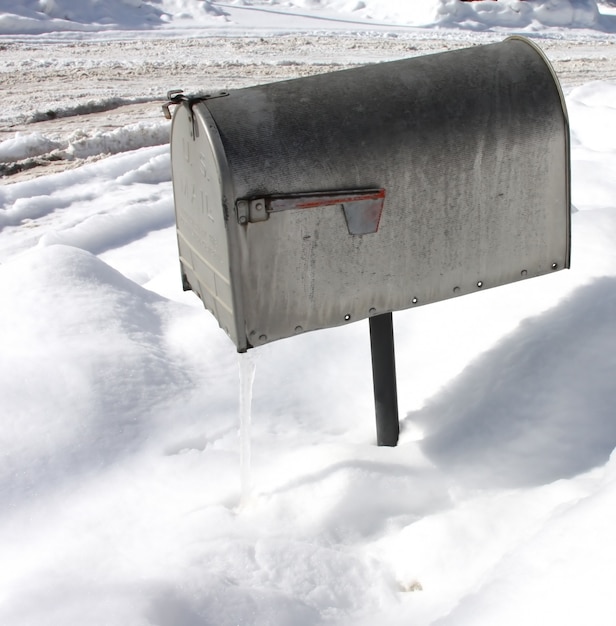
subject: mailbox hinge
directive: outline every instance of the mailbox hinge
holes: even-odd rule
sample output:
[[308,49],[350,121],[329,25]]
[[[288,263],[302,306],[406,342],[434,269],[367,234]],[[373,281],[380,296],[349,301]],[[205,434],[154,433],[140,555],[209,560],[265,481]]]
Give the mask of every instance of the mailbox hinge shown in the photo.
[[361,235],[374,233],[378,231],[385,198],[385,189],[380,189],[354,190],[331,192],[314,192],[284,195],[276,195],[245,199],[241,199],[236,202],[237,219],[240,224],[254,223],[266,221],[271,214],[288,210],[299,210],[319,208],[331,206],[342,206],[350,235]]
[[223,91],[207,94],[185,95],[181,89],[168,91],[167,94],[167,100],[169,101],[162,105],[163,114],[166,119],[171,119],[172,115],[169,107],[172,105],[176,105],[185,104],[190,110],[192,116],[192,106],[196,103],[211,99],[225,97],[229,95],[229,92]]
[[238,221],[241,224],[251,223],[265,221],[268,219],[270,210],[268,208],[268,201],[264,198],[256,198],[258,199],[242,200],[238,200],[236,206]]

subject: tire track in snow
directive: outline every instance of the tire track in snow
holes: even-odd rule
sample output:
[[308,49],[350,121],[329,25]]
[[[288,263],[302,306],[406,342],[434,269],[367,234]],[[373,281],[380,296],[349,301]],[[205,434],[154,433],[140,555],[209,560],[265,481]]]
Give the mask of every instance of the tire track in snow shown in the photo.
[[[502,40],[505,33],[420,32],[394,36],[376,35],[288,35],[269,37],[203,37],[170,39],[45,41],[13,40],[3,45],[0,80],[10,85],[12,76],[19,74],[19,90],[6,89],[0,114],[0,183],[10,183],[65,169],[136,147],[163,144],[167,139],[160,107],[169,89],[182,88],[191,94],[205,90],[224,90],[336,70],[359,64],[385,61]],[[594,80],[616,78],[616,47],[611,42],[573,35],[567,40],[541,36],[540,45],[552,61],[565,89]],[[22,155],[15,146],[10,146],[16,141],[24,147]]]

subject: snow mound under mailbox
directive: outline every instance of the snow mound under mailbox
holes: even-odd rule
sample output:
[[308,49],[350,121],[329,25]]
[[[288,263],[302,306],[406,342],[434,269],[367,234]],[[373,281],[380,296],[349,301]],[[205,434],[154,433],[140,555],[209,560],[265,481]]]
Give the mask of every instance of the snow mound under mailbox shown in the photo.
[[547,27],[600,28],[601,19],[596,0],[484,0],[469,2],[458,0],[328,0],[253,0],[249,4],[244,0],[228,0],[221,4],[207,0],[0,0],[0,33],[38,34],[56,31],[85,31],[166,28],[180,25],[184,28],[192,26],[239,25],[250,27],[258,11],[260,20],[272,14],[272,4],[276,14],[288,11],[290,20],[297,20],[300,10],[303,17],[317,16],[339,20],[365,21],[367,25],[385,23],[394,26],[432,27],[436,26],[459,27],[483,30],[494,28],[509,28],[539,30]]

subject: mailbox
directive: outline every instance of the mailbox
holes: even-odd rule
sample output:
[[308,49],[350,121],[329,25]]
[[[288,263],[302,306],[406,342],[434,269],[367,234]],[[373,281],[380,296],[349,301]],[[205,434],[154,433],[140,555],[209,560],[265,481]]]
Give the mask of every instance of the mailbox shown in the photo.
[[172,174],[183,287],[195,291],[241,352],[286,337],[459,296],[567,268],[570,260],[570,169],[568,124],[563,95],[551,66],[537,45],[516,35],[500,43],[377,64],[230,91],[188,96],[173,91],[169,98],[175,107],[171,137]]

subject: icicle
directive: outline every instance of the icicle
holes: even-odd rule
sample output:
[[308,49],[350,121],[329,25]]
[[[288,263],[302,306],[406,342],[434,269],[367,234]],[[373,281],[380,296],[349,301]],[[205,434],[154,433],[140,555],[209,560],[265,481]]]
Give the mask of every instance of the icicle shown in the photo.
[[240,397],[240,473],[241,491],[240,506],[245,504],[250,493],[252,485],[251,464],[251,417],[253,385],[256,367],[255,363],[251,355],[247,352],[239,355]]

